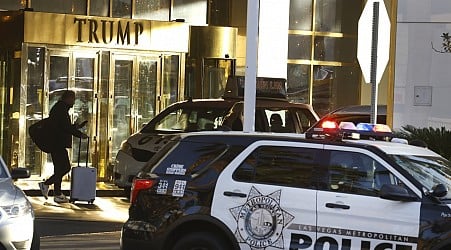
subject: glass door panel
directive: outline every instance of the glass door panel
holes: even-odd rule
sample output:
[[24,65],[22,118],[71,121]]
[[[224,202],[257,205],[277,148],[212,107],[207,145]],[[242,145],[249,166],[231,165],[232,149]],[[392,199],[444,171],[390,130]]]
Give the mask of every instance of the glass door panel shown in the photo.
[[160,106],[160,110],[162,110],[171,104],[178,101],[179,71],[179,62],[180,60],[178,55],[164,55],[163,58],[163,68],[162,77],[163,75],[161,90]]
[[[44,90],[44,76],[45,60],[46,56],[45,49],[41,47],[28,47],[27,68],[27,86],[26,117],[26,128],[43,118],[44,107],[43,103],[44,97],[43,98]],[[41,174],[41,166],[43,162],[43,156],[40,149],[32,142],[27,132],[26,134],[25,147],[25,166],[30,169],[32,174]],[[15,158],[13,154],[11,165],[14,166]],[[13,127],[10,126],[9,130],[14,131]],[[13,152],[17,152],[13,146]],[[14,106],[12,111],[15,111]],[[14,91],[18,93],[20,91]]]
[[159,59],[152,59],[140,58],[138,67],[139,67],[137,87],[136,85],[134,89],[133,105],[132,109],[134,113],[134,125],[132,133],[139,131],[140,129],[156,115],[156,92],[159,73]]
[[[44,116],[47,117],[51,109],[56,103],[60,98],[63,92],[68,89],[69,85],[69,74],[70,54],[68,53],[56,51],[50,51],[49,61],[48,66],[48,74],[49,78],[48,83],[49,88],[48,103],[48,107],[45,108],[44,112]],[[47,154],[46,161],[43,170],[43,176],[51,175],[54,172],[50,169],[53,169],[53,165],[52,160],[50,154]]]
[[120,58],[114,60],[113,68],[114,74],[113,83],[113,98],[112,123],[112,127],[110,131],[111,135],[112,147],[111,154],[112,158],[116,157],[117,152],[119,149],[122,141],[126,140],[129,136],[131,132],[131,93],[133,70],[133,59],[118,59]]
[[[95,58],[87,58],[79,57],[75,59],[75,73],[74,71],[75,78],[74,85],[70,89],[76,92],[76,100],[72,110],[72,119],[75,124],[79,124],[85,121],[88,123],[82,128],[80,130],[88,135],[90,140],[92,140],[96,123],[94,113],[94,108],[95,103],[94,94]],[[72,147],[72,163],[77,164],[78,160],[81,165],[88,163],[89,165],[89,155],[87,149],[88,140],[81,140],[81,145],[79,138],[73,138]],[[93,145],[91,144],[89,152],[92,152]],[[78,155],[80,151],[80,156]]]
[[234,66],[234,60],[230,59],[225,59],[207,58],[203,60],[203,71],[202,94],[202,98],[219,98],[223,96],[225,88],[228,77],[234,74],[233,70]]

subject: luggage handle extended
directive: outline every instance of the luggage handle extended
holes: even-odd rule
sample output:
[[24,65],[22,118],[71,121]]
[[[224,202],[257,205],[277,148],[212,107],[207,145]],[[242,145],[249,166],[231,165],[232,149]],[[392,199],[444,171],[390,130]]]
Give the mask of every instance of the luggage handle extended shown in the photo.
[[[80,167],[81,150],[82,139],[81,136],[79,140],[78,157],[77,166]],[[90,137],[85,138],[87,139],[86,160],[86,166],[84,167],[88,167],[89,153],[89,147],[90,141]]]

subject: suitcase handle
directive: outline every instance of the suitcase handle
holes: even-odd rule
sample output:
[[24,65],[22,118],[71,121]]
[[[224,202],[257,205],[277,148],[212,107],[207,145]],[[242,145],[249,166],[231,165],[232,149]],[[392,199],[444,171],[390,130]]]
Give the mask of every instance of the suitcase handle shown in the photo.
[[[80,167],[81,150],[81,147],[82,139],[80,136],[79,142],[78,155],[78,159],[77,166]],[[86,166],[84,167],[88,167],[89,153],[89,149],[90,137],[87,137],[87,148],[86,152],[87,150],[86,159]]]

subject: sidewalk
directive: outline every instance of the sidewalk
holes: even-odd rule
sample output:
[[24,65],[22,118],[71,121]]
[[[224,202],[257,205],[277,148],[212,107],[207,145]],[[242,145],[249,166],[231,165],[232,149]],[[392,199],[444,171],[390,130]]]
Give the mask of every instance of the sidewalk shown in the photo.
[[[106,182],[97,182],[96,197],[125,197],[124,190],[119,188],[112,183]],[[24,191],[27,196],[35,197],[36,196],[42,196],[38,183],[43,180],[31,177],[27,179],[20,179],[15,182],[16,185]],[[61,188],[63,193],[68,196],[70,193],[70,181],[66,180],[63,180]],[[51,186],[49,196],[53,196],[53,191]]]
[[[116,187],[113,183],[97,182],[96,198],[92,204],[82,201],[78,201],[74,203],[55,203],[53,200],[53,191],[51,186],[48,200],[43,197],[38,185],[41,179],[33,176],[31,178],[18,180],[14,183],[25,192],[31,202],[37,218],[46,219],[52,219],[94,221],[125,222],[128,217],[128,209],[130,205],[128,198],[125,197],[123,189]],[[66,196],[70,196],[70,181],[66,180],[62,182],[62,191]]]

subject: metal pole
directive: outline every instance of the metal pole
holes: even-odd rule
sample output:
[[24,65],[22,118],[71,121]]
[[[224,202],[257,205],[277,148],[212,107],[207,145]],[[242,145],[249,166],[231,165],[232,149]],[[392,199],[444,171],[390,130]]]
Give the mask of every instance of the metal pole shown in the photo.
[[244,113],[243,132],[255,132],[255,114],[256,92],[257,63],[258,39],[258,32],[259,10],[259,0],[248,0],[247,13],[246,55],[245,81],[244,96]]
[[370,81],[372,88],[372,93],[371,99],[372,103],[371,108],[371,123],[376,125],[377,121],[377,107],[378,87],[378,83],[376,82],[377,64],[377,57],[378,39],[378,35],[379,13],[379,2],[373,2],[373,20],[372,39],[371,62],[371,66]]

